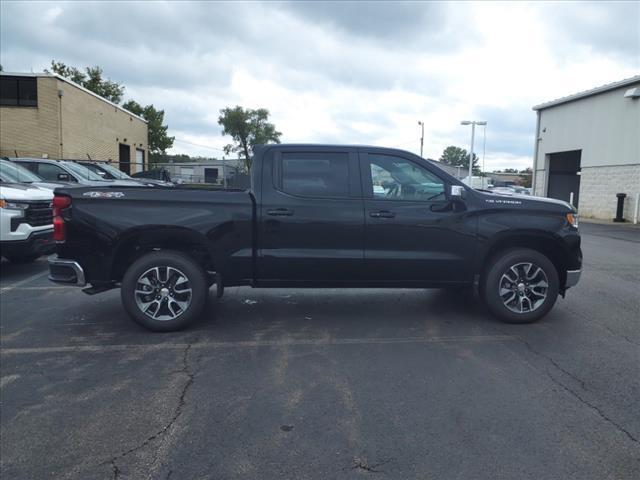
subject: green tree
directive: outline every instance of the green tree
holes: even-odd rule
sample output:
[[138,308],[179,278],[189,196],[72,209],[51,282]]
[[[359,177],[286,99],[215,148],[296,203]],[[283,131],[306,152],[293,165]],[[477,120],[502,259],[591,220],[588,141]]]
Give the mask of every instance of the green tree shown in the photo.
[[518,183],[522,186],[527,188],[531,188],[532,184],[532,174],[533,172],[531,167],[527,168],[519,171],[520,175]]
[[[469,164],[469,153],[464,149],[454,146],[447,146],[440,157],[440,162],[444,164],[456,167],[461,167],[461,170],[468,172]],[[472,171],[474,175],[479,175],[482,173],[478,163],[478,157],[474,152],[473,159],[473,164]]]
[[154,163],[160,162],[161,156],[166,155],[166,150],[172,148],[175,138],[167,135],[168,125],[163,125],[164,117],[164,110],[158,110],[152,105],[142,106],[134,100],[130,100],[123,104],[123,108],[147,120],[148,124],[148,140],[149,162]]
[[87,67],[84,72],[75,67],[68,66],[62,62],[58,62],[51,60],[51,70],[55,73],[64,77],[76,83],[110,101],[117,104],[121,102],[124,93],[125,87],[119,83],[103,78],[103,70],[100,66]]
[[269,111],[263,108],[255,109],[245,109],[239,105],[235,107],[228,107],[220,110],[220,115],[218,119],[218,124],[222,126],[222,135],[228,135],[232,137],[233,143],[227,145],[223,148],[226,154],[237,153],[239,158],[243,157],[246,171],[250,172],[252,159],[250,152],[255,145],[270,143],[280,143],[281,132],[277,131],[275,125],[268,122]]

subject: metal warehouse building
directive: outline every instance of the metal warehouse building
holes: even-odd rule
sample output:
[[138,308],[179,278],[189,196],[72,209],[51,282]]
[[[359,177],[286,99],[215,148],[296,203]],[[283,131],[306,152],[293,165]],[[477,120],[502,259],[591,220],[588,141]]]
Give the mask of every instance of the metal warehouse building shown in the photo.
[[532,107],[537,113],[537,117],[533,188],[536,195],[556,198],[568,201],[572,198],[581,215],[585,217],[611,220],[616,214],[616,193],[626,193],[624,216],[628,221],[632,219],[637,196],[640,195],[640,75],[631,78]]

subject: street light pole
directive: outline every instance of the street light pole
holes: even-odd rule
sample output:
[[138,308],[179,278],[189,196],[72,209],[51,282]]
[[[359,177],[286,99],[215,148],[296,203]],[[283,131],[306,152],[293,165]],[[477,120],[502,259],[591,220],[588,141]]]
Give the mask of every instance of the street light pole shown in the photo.
[[418,121],[418,123],[421,127],[421,131],[420,148],[420,156],[423,157],[423,153],[424,133],[424,122],[422,121]]
[[469,158],[469,162],[468,185],[472,188],[473,157],[474,153],[473,151],[474,147],[475,131],[475,125],[481,125],[486,126],[487,122],[485,121],[462,121],[461,125],[472,125],[471,141]]
[[472,122],[471,144],[470,148],[469,163],[468,184],[468,185],[472,187],[472,172],[474,149],[475,126],[475,122]]
[[[482,166],[482,170],[483,176],[486,172],[485,169],[485,165],[486,145],[486,124],[483,128],[483,147]],[[484,184],[483,187],[484,189]]]

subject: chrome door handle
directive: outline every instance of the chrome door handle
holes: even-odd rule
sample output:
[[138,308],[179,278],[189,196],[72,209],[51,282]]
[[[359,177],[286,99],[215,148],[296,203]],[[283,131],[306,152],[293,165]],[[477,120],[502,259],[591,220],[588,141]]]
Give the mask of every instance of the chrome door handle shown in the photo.
[[395,217],[395,213],[390,211],[388,211],[382,210],[384,211],[370,212],[370,217],[377,218],[391,218]]
[[290,209],[283,208],[279,208],[277,209],[267,210],[267,215],[274,216],[292,216],[294,212]]

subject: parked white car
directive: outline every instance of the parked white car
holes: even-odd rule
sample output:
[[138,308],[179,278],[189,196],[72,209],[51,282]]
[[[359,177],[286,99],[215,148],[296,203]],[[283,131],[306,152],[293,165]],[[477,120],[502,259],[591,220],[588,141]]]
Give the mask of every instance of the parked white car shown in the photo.
[[8,184],[2,183],[0,187],[0,254],[11,261],[19,263],[32,261],[44,254],[52,253],[55,247],[53,236],[52,213],[52,203],[53,193],[50,189],[46,189],[26,184],[12,183]]

